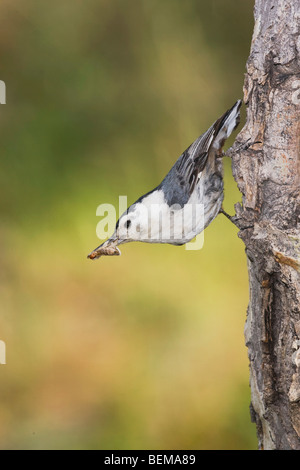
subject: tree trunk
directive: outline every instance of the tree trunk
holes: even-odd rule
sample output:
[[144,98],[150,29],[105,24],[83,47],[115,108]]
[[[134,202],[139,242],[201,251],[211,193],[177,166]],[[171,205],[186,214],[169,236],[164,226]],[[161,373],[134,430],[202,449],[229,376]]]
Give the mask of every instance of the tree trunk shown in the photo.
[[251,416],[256,425],[260,449],[300,449],[300,238],[299,234],[300,210],[300,47],[300,0],[255,0],[255,24],[244,87],[244,100],[247,106],[247,121],[230,152],[234,177],[243,196],[242,206],[237,203],[235,221],[240,230],[239,235],[245,244],[248,263],[250,297],[245,328],[245,335],[250,364]]

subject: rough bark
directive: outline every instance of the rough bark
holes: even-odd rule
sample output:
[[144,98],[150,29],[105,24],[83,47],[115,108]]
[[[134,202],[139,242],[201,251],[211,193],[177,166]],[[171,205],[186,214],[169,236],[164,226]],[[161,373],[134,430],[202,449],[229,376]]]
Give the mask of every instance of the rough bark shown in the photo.
[[300,210],[300,0],[255,0],[255,24],[244,87],[244,100],[247,106],[247,121],[231,150],[233,174],[243,197],[242,205],[237,203],[235,220],[240,230],[239,235],[245,244],[248,263],[250,297],[245,328],[245,335],[250,365],[251,415],[256,424],[260,449],[300,449],[300,236],[299,232]]

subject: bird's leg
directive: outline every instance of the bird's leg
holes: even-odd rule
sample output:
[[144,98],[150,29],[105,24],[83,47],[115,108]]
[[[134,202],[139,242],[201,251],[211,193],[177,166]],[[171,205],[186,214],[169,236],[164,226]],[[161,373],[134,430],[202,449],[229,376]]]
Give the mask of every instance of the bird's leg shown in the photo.
[[237,226],[236,221],[236,216],[231,216],[226,212],[225,211],[223,208],[222,206],[219,212],[220,213],[221,213],[227,217],[233,224]]
[[233,146],[226,151],[222,156],[227,156],[231,157],[231,153],[233,152],[234,154],[239,152],[242,151],[247,151],[248,149],[256,144],[260,144],[263,142],[259,141],[249,142],[250,140],[250,138],[248,138],[245,143],[238,145],[235,149],[234,146]]
[[220,150],[217,155],[216,158],[218,159],[223,158],[227,155],[226,154],[223,150]]
[[222,206],[219,212],[220,213],[222,213],[224,215],[231,221],[232,217],[233,216],[231,216],[227,213],[226,212],[223,208]]

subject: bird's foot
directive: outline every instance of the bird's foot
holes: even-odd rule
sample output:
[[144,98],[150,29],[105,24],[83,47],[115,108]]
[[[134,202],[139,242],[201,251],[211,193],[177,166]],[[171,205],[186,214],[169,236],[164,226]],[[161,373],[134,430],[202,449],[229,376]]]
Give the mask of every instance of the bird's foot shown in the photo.
[[227,217],[233,224],[237,226],[237,216],[230,216],[222,207],[219,212],[220,213],[221,213]]

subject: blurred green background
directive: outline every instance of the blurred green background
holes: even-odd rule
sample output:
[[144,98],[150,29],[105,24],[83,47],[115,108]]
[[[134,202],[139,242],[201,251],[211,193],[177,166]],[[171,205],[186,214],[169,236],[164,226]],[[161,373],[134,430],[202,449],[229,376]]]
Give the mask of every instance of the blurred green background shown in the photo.
[[[247,271],[243,245],[234,226],[223,216],[219,216],[205,231],[204,249],[187,252],[184,247],[132,244],[123,247],[121,257],[104,258],[93,263],[85,256],[100,243],[96,236],[96,207],[103,202],[117,205],[119,195],[127,195],[129,204],[158,184],[184,149],[242,95],[242,87],[253,27],[253,1],[219,0],[84,0],[41,2],[34,0],[2,0],[0,6],[0,28],[1,78],[7,85],[7,104],[1,107],[0,123],[1,153],[0,191],[1,225],[0,339],[7,344],[7,364],[0,366],[0,448],[5,449],[256,449],[255,426],[250,423],[249,408],[248,362],[243,333],[248,297]],[[225,209],[233,214],[233,204],[241,198],[231,174],[230,160],[225,158]]]

